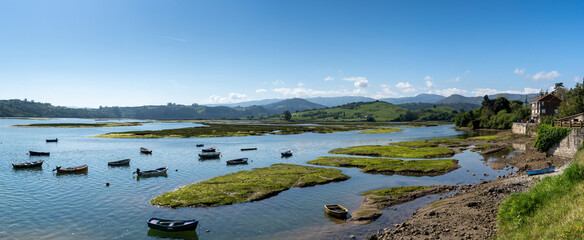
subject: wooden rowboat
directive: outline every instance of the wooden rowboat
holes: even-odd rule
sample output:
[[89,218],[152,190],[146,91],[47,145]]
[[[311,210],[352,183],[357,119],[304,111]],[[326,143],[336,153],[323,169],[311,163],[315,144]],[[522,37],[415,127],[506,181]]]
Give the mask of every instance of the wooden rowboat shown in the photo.
[[37,161],[26,162],[20,163],[12,163],[13,167],[16,168],[32,168],[42,166],[42,162],[43,164],[44,160],[39,160]]
[[257,150],[257,148],[242,148],[241,151],[246,151]]
[[58,142],[58,138],[54,138],[56,139],[46,139],[47,144],[49,142]]
[[542,174],[550,172],[553,172],[555,169],[555,167],[552,167],[548,168],[542,169],[530,171],[526,171],[526,174],[531,176],[532,175]]
[[199,157],[203,159],[207,159],[218,158],[220,157],[221,152],[204,152],[206,153],[202,153],[198,154]]
[[202,149],[202,152],[215,152],[216,151],[216,147],[210,147],[212,148]]
[[190,220],[173,220],[157,218],[150,218],[147,223],[149,227],[155,229],[163,231],[181,231],[196,230],[196,228],[198,224],[198,220],[194,219]]
[[131,159],[125,159],[121,160],[109,162],[108,163],[109,166],[116,166],[129,165]]
[[155,169],[155,170],[142,171],[138,168],[134,173],[141,177],[152,176],[154,176],[165,175],[167,171],[168,167],[166,166],[164,167]]
[[60,174],[69,173],[82,173],[87,172],[88,168],[88,166],[87,164],[79,166],[66,168],[61,168],[61,166],[57,166],[53,171],[57,171],[57,173],[62,173]]
[[152,150],[151,150],[141,147],[140,150],[141,153],[148,154],[152,154]]
[[203,144],[196,144],[196,147],[203,147],[205,145]]
[[228,165],[245,164],[249,163],[248,162],[248,158],[237,158],[239,159],[235,159],[226,161]]
[[293,155],[291,154],[293,154],[291,150],[287,150],[289,151],[282,152],[281,155],[283,157],[289,157]]
[[346,219],[348,211],[346,208],[338,204],[332,204],[330,205],[324,205],[325,211],[328,215],[337,218]]
[[49,156],[50,154],[50,152],[46,152],[34,151],[29,151],[29,155],[32,156]]

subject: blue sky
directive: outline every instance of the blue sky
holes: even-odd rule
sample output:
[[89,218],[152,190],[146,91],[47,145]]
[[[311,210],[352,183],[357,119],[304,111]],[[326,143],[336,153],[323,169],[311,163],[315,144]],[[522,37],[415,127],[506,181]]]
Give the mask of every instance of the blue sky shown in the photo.
[[413,96],[423,93],[474,96],[504,92],[517,93],[531,93],[550,88],[558,81],[571,88],[584,77],[584,13],[584,2],[580,1],[348,1],[333,0],[329,1],[302,0],[286,1],[157,1],[141,0],[107,1],[32,1],[0,1],[0,99],[30,99],[55,105],[84,107],[160,105],[170,102],[181,104],[227,103],[271,98],[357,96],[378,98]]

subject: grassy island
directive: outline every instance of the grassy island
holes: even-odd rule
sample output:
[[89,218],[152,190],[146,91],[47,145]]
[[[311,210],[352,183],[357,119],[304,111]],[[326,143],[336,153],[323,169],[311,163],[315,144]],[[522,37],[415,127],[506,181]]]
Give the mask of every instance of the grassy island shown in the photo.
[[376,127],[378,128],[367,130],[363,130],[365,131],[360,132],[360,134],[376,134],[387,133],[400,132],[403,130],[399,128],[388,128]]
[[462,140],[464,139],[429,139],[427,140],[412,141],[404,142],[400,142],[392,143],[389,145],[408,147],[414,148],[427,147],[436,147],[441,145],[456,146],[461,145]]
[[391,174],[408,175],[416,175],[433,176],[445,174],[459,168],[458,160],[450,159],[428,160],[412,160],[406,161],[397,159],[385,158],[368,158],[346,157],[333,157],[328,156],[324,157],[320,157],[315,160],[309,161],[306,163],[318,165],[341,167],[355,167],[362,168],[361,172],[369,173],[393,175]]
[[285,164],[276,164],[265,168],[256,168],[251,171],[241,171],[234,173],[217,177],[190,185],[185,186],[173,191],[165,193],[151,200],[151,204],[166,207],[176,208],[179,207],[204,207],[226,205],[237,203],[256,201],[274,196],[281,192],[293,187],[304,187],[327,183],[335,181],[341,181],[349,179],[350,177],[341,173],[341,170],[335,169]]
[[278,134],[282,135],[295,134],[299,134],[308,132],[321,133],[328,133],[369,129],[372,127],[359,126],[317,125],[273,125],[251,124],[229,124],[207,123],[205,127],[194,127],[153,131],[134,131],[114,133],[109,133],[96,136],[106,138],[158,138],[173,137],[178,138],[201,137],[220,137],[243,136],[249,136],[271,134]]
[[136,126],[140,126],[144,123],[142,122],[105,122],[101,123],[48,123],[38,124],[16,125],[13,126],[17,127],[46,127],[67,128],[82,128],[105,127],[117,127]]
[[338,154],[358,155],[365,156],[385,157],[400,158],[428,158],[451,157],[456,153],[453,150],[445,147],[422,147],[418,148],[398,146],[388,145],[366,145],[364,146],[357,146],[345,148],[340,148],[329,151],[329,153]]

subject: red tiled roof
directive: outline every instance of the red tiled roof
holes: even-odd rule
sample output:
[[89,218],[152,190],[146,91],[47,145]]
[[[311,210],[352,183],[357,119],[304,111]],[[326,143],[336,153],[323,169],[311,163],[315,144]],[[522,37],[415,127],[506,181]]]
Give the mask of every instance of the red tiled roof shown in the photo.
[[537,102],[561,102],[561,100],[553,95],[554,94],[545,94],[547,95],[542,95],[530,101],[530,103]]

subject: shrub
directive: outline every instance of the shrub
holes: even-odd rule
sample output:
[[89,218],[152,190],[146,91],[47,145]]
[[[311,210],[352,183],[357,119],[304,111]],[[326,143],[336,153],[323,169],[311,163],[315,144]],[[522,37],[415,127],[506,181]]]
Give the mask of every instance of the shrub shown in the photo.
[[534,146],[536,148],[541,152],[545,152],[555,144],[559,142],[564,138],[571,132],[571,128],[553,127],[548,124],[540,124],[537,137],[535,141]]

